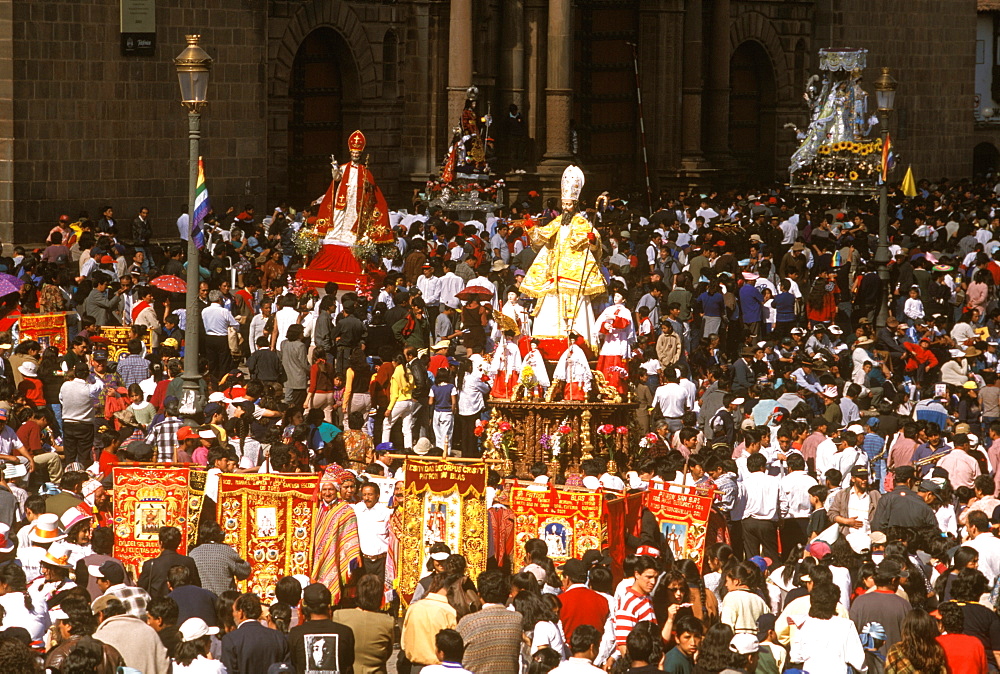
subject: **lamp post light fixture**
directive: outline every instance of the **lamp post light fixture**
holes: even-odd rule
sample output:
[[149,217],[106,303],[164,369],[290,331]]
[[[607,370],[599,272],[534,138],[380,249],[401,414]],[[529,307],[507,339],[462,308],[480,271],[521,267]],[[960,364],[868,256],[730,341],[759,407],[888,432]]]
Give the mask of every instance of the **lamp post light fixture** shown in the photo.
[[[876,264],[881,287],[879,305],[875,320],[876,333],[885,327],[888,319],[889,289],[889,272],[888,268],[889,258],[887,184],[888,174],[881,182],[879,196],[879,238],[874,260]],[[888,118],[893,111],[897,82],[890,74],[888,67],[882,67],[880,76],[874,82],[877,105],[877,109],[883,148],[885,148],[888,141]]]
[[200,35],[186,35],[187,46],[174,60],[181,92],[181,104],[188,109],[189,133],[189,161],[187,261],[185,347],[181,413],[192,414],[200,408],[200,376],[198,364],[200,311],[198,305],[199,271],[199,252],[193,232],[196,192],[200,151],[200,128],[201,110],[207,103],[207,91],[213,59],[199,45]]

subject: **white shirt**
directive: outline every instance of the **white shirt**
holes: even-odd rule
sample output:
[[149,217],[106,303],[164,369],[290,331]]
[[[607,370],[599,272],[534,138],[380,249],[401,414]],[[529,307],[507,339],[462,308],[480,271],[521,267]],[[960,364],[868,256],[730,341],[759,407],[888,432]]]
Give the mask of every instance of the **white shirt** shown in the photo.
[[606,490],[625,491],[625,483],[620,477],[606,473],[599,478],[600,485]]
[[437,306],[441,298],[441,279],[432,275],[428,278],[422,274],[416,279],[416,284],[427,306]]
[[213,302],[207,307],[203,309],[201,315],[206,334],[210,336],[224,336],[228,335],[228,327],[239,328],[239,325],[230,311],[219,304]]
[[550,674],[604,674],[604,670],[596,666],[591,662],[584,658],[572,657],[550,671]]
[[204,655],[200,655],[187,666],[174,662],[172,672],[175,674],[226,674],[227,671],[225,667],[220,661],[207,658]]
[[749,473],[744,479],[743,483],[746,495],[746,504],[744,512],[744,519],[777,520],[778,516],[779,494],[779,479],[768,475],[763,472]]
[[979,571],[983,573],[986,577],[991,588],[1000,571],[1000,540],[991,533],[987,532],[981,533],[973,539],[966,542],[964,545],[974,548],[979,554]]
[[834,464],[837,449],[836,445],[830,437],[818,444],[816,448],[815,467],[817,475],[825,476],[826,471],[836,466]]
[[388,552],[388,522],[393,512],[383,504],[377,502],[373,508],[368,508],[364,501],[353,505],[357,517],[361,551],[363,555],[375,556]]
[[[460,301],[454,296],[465,288],[465,281],[451,271],[439,278],[439,299],[440,303],[456,308],[460,305]],[[455,249],[461,251],[461,248]]]
[[688,392],[679,383],[669,382],[659,387],[654,394],[653,407],[659,406],[664,417],[669,418],[680,418],[688,409]]
[[811,511],[808,489],[818,482],[804,471],[792,471],[780,478],[780,492],[781,514],[782,519],[791,518],[809,518]]
[[279,351],[282,344],[286,339],[286,334],[289,327],[297,322],[299,317],[298,311],[293,307],[286,306],[273,314],[278,335],[275,347]]
[[803,663],[803,669],[811,674],[843,674],[848,663],[860,672],[864,664],[865,655],[856,627],[850,619],[835,616],[828,620],[805,617],[792,639],[791,648],[791,661]]

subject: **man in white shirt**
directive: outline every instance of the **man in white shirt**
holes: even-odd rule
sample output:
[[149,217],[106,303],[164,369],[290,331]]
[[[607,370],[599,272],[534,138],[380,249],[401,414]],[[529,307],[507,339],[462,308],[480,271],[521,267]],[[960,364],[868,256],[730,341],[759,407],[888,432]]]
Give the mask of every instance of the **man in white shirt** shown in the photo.
[[688,401],[689,397],[688,391],[678,383],[675,368],[669,368],[664,372],[665,383],[657,388],[654,396],[653,407],[659,407],[661,413],[667,422],[671,432],[676,432],[683,426],[682,417],[689,409]]
[[416,281],[416,285],[419,290],[428,310],[428,319],[433,324],[438,315],[441,296],[441,281],[438,277],[434,276],[434,270],[433,265],[425,264],[422,268],[421,276],[417,277]]
[[963,545],[974,548],[979,554],[979,561],[978,570],[986,576],[988,582],[988,586],[992,588],[995,580],[1000,572],[1000,540],[991,532],[989,517],[983,512],[977,511],[969,514],[967,521],[968,540]]
[[380,502],[380,487],[374,483],[368,483],[361,488],[361,502],[353,505],[358,523],[358,527],[364,574],[375,574],[385,584],[385,567],[388,548],[388,523],[393,511]]
[[804,544],[807,540],[807,531],[811,508],[808,490],[818,483],[807,473],[805,461],[801,454],[792,453],[787,456],[788,473],[780,478],[780,490],[779,501],[780,509],[782,550],[790,550],[797,544]]
[[497,232],[490,238],[490,246],[492,250],[494,259],[501,260],[505,263],[510,263],[510,250],[506,239],[509,231],[507,223],[501,223],[497,229]]
[[816,474],[823,477],[829,469],[836,467],[835,462],[838,449],[845,446],[845,442],[840,436],[839,430],[829,431],[831,437],[828,437],[817,445],[815,451],[815,466]]
[[551,674],[604,674],[604,670],[594,665],[593,661],[597,657],[601,640],[601,632],[592,625],[582,624],[575,629],[569,639],[569,648],[572,656],[551,671]]
[[444,263],[446,272],[439,280],[439,299],[440,303],[456,308],[460,305],[460,301],[454,296],[465,288],[466,282],[455,273],[456,263],[453,259]]
[[280,309],[274,313],[275,323],[275,328],[271,336],[272,349],[276,351],[280,351],[281,346],[285,340],[288,328],[299,321],[299,313],[296,307],[296,299],[294,295],[283,295],[278,300],[278,305]]
[[742,522],[745,555],[747,559],[758,555],[774,560],[778,558],[777,523],[779,512],[780,486],[778,478],[765,474],[766,458],[757,452],[747,458],[747,469],[749,473],[743,481],[746,498],[746,505]]

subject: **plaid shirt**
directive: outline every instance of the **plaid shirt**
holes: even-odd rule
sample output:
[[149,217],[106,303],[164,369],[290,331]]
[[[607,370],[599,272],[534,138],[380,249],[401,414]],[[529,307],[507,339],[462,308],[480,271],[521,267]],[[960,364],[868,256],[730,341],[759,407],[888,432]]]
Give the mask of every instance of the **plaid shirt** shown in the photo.
[[128,387],[132,384],[141,382],[149,377],[149,365],[147,360],[142,356],[138,354],[126,354],[119,359],[117,367],[117,372],[121,379],[123,386]]
[[[874,461],[879,454],[882,453],[885,446],[885,441],[881,436],[876,433],[870,431],[865,434],[863,444],[863,449],[869,460]],[[884,454],[881,458],[885,458]]]
[[109,587],[104,594],[118,598],[126,609],[127,613],[143,620],[146,618],[146,606],[150,599],[149,594],[142,588],[120,584]]
[[153,426],[147,435],[146,442],[154,447],[156,451],[156,461],[163,463],[172,462],[174,458],[174,451],[178,445],[177,434],[184,422],[179,417],[165,417],[163,420]]

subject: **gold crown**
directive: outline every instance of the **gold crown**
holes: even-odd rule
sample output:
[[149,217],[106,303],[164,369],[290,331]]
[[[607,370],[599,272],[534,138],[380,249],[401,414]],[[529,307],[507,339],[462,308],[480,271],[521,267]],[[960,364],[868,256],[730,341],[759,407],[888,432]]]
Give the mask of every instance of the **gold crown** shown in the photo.
[[167,493],[166,489],[158,485],[146,485],[137,490],[137,498],[141,501],[162,501],[166,499]]

